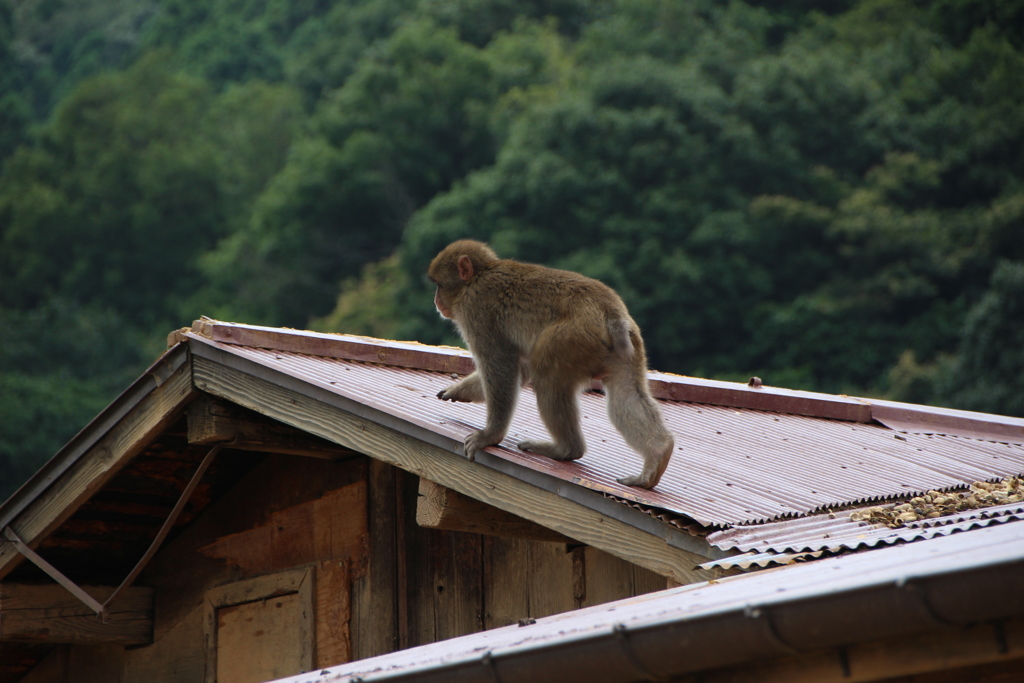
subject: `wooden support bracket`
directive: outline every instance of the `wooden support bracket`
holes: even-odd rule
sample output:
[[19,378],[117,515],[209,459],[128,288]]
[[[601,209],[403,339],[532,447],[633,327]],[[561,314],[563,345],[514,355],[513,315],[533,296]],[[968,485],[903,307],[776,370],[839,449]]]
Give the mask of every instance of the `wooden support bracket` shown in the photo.
[[495,536],[562,543],[577,544],[573,539],[541,525],[459,493],[426,479],[420,478],[416,517],[418,525],[425,528],[476,533]]
[[192,403],[188,409],[188,443],[201,445],[230,441],[233,449],[307,456],[333,460],[348,458],[354,455],[354,451],[263,416],[255,412],[204,393]]

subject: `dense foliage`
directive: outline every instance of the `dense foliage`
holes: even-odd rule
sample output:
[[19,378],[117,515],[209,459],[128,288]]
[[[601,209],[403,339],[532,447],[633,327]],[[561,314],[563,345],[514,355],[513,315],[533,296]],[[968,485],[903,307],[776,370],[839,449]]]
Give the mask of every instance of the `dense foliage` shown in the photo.
[[878,396],[1024,416],[1017,385],[1024,369],[1024,4],[994,0],[899,1],[511,0],[0,0],[0,373],[0,497],[10,492],[153,360],[167,331],[205,314],[228,319],[440,342],[454,340],[451,327],[436,317],[422,273],[430,257],[449,240],[468,236],[487,240],[502,255],[577,270],[615,286],[644,330],[655,368],[731,380],[758,374],[770,385]]

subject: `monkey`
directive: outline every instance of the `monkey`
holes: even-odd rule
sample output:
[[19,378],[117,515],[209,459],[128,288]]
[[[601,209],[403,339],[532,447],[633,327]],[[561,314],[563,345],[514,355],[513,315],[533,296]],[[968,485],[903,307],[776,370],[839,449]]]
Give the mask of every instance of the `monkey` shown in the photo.
[[486,243],[461,239],[448,245],[432,260],[426,274],[435,287],[434,304],[441,317],[453,321],[475,359],[476,371],[437,393],[439,399],[460,402],[487,402],[486,426],[465,437],[466,458],[473,462],[478,451],[504,440],[522,387],[532,380],[540,415],[553,441],[527,440],[518,443],[520,449],[567,462],[583,457],[586,447],[580,423],[579,392],[597,378],[605,388],[609,418],[629,446],[645,457],[641,474],[617,479],[623,485],[653,488],[667,468],[675,442],[649,389],[645,348],[640,331],[618,294],[603,283],[574,272],[499,258]]

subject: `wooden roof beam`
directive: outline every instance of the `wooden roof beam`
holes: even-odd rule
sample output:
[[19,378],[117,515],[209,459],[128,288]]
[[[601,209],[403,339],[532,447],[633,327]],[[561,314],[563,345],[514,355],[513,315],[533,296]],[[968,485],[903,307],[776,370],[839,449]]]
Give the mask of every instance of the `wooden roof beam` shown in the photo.
[[204,318],[194,322],[192,327],[174,331],[168,337],[168,345],[187,340],[190,334],[216,342],[331,358],[377,363],[384,365],[463,374],[469,374],[475,367],[470,353],[462,348],[426,345],[416,342],[403,342],[350,335],[323,333],[231,323]]
[[[103,622],[94,611],[60,585],[54,584],[36,585],[0,584],[0,642],[11,641],[80,644],[116,644],[128,646],[152,644],[154,591],[148,587],[130,587],[122,591],[109,608],[107,624]],[[82,588],[100,602],[105,601],[116,588],[107,586],[88,586]]]
[[[659,399],[750,409],[862,423],[880,423],[899,431],[938,433],[1024,444],[1024,420],[1002,416],[774,387],[755,382],[748,384],[696,378],[652,371],[649,375],[651,393]],[[237,324],[202,318],[191,326],[171,333],[169,343],[186,340],[190,334],[214,341],[244,346],[433,371],[467,374],[475,368],[470,352],[459,348],[352,336]]]
[[[50,534],[73,514],[87,500],[100,489],[181,414],[187,404],[195,395],[192,384],[191,365],[187,360],[138,400],[110,427],[100,425],[96,427],[102,435],[59,473],[49,474],[49,463],[25,486],[34,486],[37,490],[29,502],[18,511],[12,512],[8,525],[31,547]],[[7,575],[24,557],[13,543],[0,543],[0,579]],[[94,425],[90,425],[82,433],[90,431]]]
[[[194,322],[192,327],[174,331],[168,337],[169,344],[184,340],[190,335],[222,343],[287,352],[463,375],[470,373],[475,367],[471,354],[464,349],[354,336],[229,323],[203,318]],[[652,393],[656,398],[762,410],[868,423],[872,421],[870,404],[858,399],[764,386],[752,387],[738,383],[699,379],[651,371],[649,378]]]

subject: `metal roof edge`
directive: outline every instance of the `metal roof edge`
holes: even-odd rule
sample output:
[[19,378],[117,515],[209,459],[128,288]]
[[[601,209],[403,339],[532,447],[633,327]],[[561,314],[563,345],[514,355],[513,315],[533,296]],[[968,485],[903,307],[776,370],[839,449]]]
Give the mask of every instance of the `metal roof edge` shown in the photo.
[[827,555],[838,554],[828,550],[820,550],[816,551],[786,552],[775,553],[771,552],[758,553],[754,552],[748,552],[741,555],[719,560],[714,560],[698,565],[699,569],[708,570],[721,569],[725,570],[736,569],[747,571],[753,568],[763,569],[775,566],[787,566],[798,562],[811,561]]
[[[716,585],[695,584],[537,620],[536,624],[520,629],[510,626],[283,679],[277,683],[435,682],[486,683],[499,679],[508,683],[539,683],[586,678],[586,672],[601,671],[605,683],[626,683],[638,680],[665,680],[753,660],[819,651],[826,648],[893,639],[1015,617],[1024,613],[1024,548],[1019,537],[1013,537],[995,558],[982,550],[954,552],[955,561],[935,564],[912,546],[899,546],[714,581]],[[949,554],[957,541],[943,538],[930,540],[930,553]],[[698,591],[712,606],[692,605],[686,596]],[[713,601],[710,592],[733,591],[728,600]],[[997,546],[1003,537],[993,533],[987,540]],[[528,630],[546,626],[546,630],[532,637]],[[624,654],[631,665],[623,669]]]
[[913,433],[940,434],[1007,443],[1024,444],[1024,419],[985,413],[872,399],[867,399],[870,404],[873,419],[896,431]]
[[387,340],[353,335],[317,332],[230,323],[204,317],[194,322],[191,331],[193,335],[222,343],[333,358],[377,363],[385,365],[452,373],[469,374],[475,367],[470,352],[456,347],[426,345],[416,342]]
[[758,410],[854,422],[868,423],[872,421],[871,408],[863,399],[760,385],[754,386],[733,382],[695,378],[653,371],[649,375],[652,393],[658,398],[670,400]]
[[[659,537],[672,547],[716,560],[735,553],[712,547],[703,539],[653,516],[609,497],[600,492],[576,485],[512,462],[490,452],[494,447],[477,454],[475,463],[515,478],[624,523],[638,530]],[[211,340],[191,333],[187,335],[192,353],[196,356],[260,378],[319,402],[328,404],[362,418],[451,452],[457,454],[464,445],[460,442],[305,381],[225,350]]]
[[84,427],[0,506],[0,528],[7,526],[40,495],[81,458],[107,433],[147,396],[162,385],[164,381],[188,361],[188,346],[179,343],[166,351],[136,380]]

